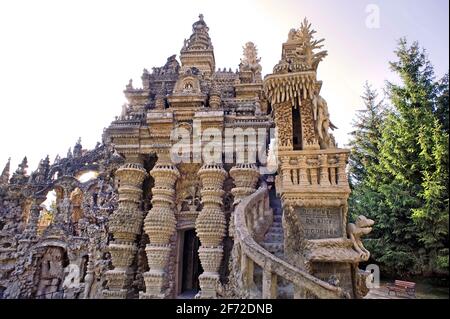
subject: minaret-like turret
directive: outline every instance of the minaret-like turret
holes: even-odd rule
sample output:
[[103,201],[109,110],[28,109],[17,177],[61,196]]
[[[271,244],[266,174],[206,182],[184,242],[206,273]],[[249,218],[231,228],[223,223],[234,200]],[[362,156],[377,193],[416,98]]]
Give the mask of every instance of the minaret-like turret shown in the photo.
[[82,156],[82,152],[81,137],[80,137],[74,147],[73,152],[73,156],[76,157],[80,157]]
[[0,184],[7,184],[9,180],[10,172],[10,166],[11,158],[9,158],[8,161],[5,166],[3,170],[1,175],[0,176]]
[[209,29],[204,20],[202,14],[199,15],[199,20],[192,25],[193,32],[189,39],[186,39],[180,53],[180,58],[182,65],[182,72],[189,68],[194,67],[198,69],[207,76],[209,76],[215,71],[215,61],[213,47],[211,40],[208,33]]

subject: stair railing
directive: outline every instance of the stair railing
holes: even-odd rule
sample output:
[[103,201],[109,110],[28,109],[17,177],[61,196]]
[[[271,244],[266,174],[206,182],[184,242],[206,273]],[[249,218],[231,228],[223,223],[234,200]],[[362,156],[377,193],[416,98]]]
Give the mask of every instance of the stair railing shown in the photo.
[[[235,225],[235,243],[239,249],[237,250],[239,263],[240,281],[239,286],[248,291],[256,289],[254,281],[254,265],[256,264],[261,267],[263,271],[262,280],[262,289],[261,296],[265,299],[277,299],[277,285],[278,277],[284,278],[287,282],[292,282],[297,291],[305,290],[320,298],[335,299],[344,297],[342,289],[327,283],[296,267],[277,257],[265,249],[258,243],[271,225],[273,220],[273,212],[269,205],[269,192],[266,184],[263,184],[255,193],[243,199],[235,209],[234,217]],[[300,294],[294,294],[294,298],[301,298]],[[255,294],[248,293],[251,296]]]

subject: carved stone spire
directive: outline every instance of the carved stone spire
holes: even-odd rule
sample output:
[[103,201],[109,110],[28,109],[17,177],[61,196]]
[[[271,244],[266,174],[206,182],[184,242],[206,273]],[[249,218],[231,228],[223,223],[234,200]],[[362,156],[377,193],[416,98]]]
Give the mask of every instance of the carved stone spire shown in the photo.
[[22,164],[19,164],[17,169],[13,174],[11,178],[11,184],[24,184],[27,182],[28,178],[26,175],[27,174],[28,162],[27,157],[25,156],[21,163]]
[[288,41],[283,44],[282,59],[274,68],[273,73],[277,74],[292,73],[306,71],[316,71],[319,63],[327,56],[327,51],[323,51],[315,52],[323,47],[322,43],[325,39],[315,40],[314,38],[315,30],[311,29],[311,24],[305,17],[299,29],[291,29],[288,36]]
[[80,137],[74,147],[73,152],[73,156],[76,157],[80,157],[82,156],[82,152],[81,137]]
[[260,58],[258,58],[257,48],[253,42],[247,42],[243,48],[243,57],[239,66],[240,77],[241,83],[262,83],[262,78],[261,74],[262,68],[260,64]]
[[182,65],[182,72],[192,67],[196,67],[206,75],[209,76],[215,71],[215,61],[213,47],[209,34],[209,28],[203,19],[203,15],[201,13],[198,21],[192,25],[193,32],[189,39],[185,40],[183,47],[180,53],[180,58]]
[[0,184],[7,184],[9,180],[10,172],[10,166],[11,158],[9,158],[3,170],[1,175],[0,176]]

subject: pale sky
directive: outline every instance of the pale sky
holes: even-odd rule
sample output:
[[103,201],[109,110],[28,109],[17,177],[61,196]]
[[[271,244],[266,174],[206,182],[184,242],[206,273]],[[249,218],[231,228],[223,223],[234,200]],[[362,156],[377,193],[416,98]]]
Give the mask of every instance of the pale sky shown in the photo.
[[[133,0],[109,1],[91,0],[64,1],[58,0],[0,0],[0,171],[8,157],[12,157],[12,172],[25,155],[29,156],[30,172],[36,168],[39,160],[49,154],[52,162],[57,153],[64,157],[80,136],[84,148],[92,148],[101,138],[102,131],[120,112],[125,99],[122,92],[131,77],[138,87],[143,68],[163,65],[169,55],[179,54],[184,39],[190,37],[192,24],[202,12],[209,27],[215,51],[216,67],[237,69],[242,53],[242,46],[248,41],[253,41],[258,47],[264,74],[271,73],[273,66],[279,61],[282,43],[286,41],[289,30],[298,27],[305,16],[309,19],[320,38],[325,38],[325,48],[330,55],[319,65],[318,78],[324,81],[321,94],[328,102],[332,121],[340,129],[334,132],[340,147],[347,143],[354,111],[361,107],[361,95],[364,82],[368,80],[376,88],[383,89],[385,79],[394,79],[388,67],[388,61],[394,59],[393,51],[398,38],[405,36],[411,41],[418,40],[426,49],[439,77],[449,70],[449,2],[445,0],[258,0],[229,0],[225,1],[187,0],[155,1]],[[367,26],[368,17],[379,9],[379,28]]]

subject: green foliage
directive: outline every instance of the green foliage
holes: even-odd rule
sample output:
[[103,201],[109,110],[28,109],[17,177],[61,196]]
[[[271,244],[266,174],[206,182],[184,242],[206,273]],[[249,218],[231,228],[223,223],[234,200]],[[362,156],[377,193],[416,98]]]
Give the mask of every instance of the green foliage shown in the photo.
[[380,106],[375,102],[376,94],[366,85],[364,98],[365,110],[357,113],[350,145],[353,147],[350,160],[350,174],[353,190],[350,202],[351,213],[356,215],[363,214],[376,221],[371,240],[366,245],[371,249],[373,259],[383,267],[384,272],[392,274],[408,274],[441,270],[448,261],[448,210],[449,206],[448,193],[448,144],[449,140],[448,127],[448,74],[439,81],[435,82],[433,68],[424,51],[415,43],[409,46],[405,39],[401,39],[395,52],[398,60],[390,63],[391,69],[401,78],[401,84],[387,83],[387,93],[391,105],[389,109]]

